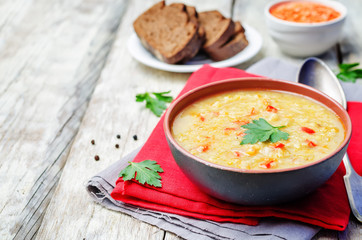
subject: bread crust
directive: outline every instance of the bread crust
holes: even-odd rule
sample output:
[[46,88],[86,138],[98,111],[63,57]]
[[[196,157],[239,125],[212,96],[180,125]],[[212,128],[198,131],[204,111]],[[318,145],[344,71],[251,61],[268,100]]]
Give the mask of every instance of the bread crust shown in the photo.
[[244,34],[244,28],[240,22],[234,22],[230,19],[224,17],[219,11],[209,11],[198,13],[194,7],[185,5],[181,3],[174,3],[166,6],[165,0],[157,3],[143,13],[134,21],[133,26],[135,31],[144,47],[150,51],[153,55],[161,61],[171,64],[186,62],[195,56],[201,49],[215,61],[224,60],[233,56],[245,48],[249,44]]
[[219,47],[211,49],[207,52],[207,53],[212,60],[217,61],[221,61],[229,58],[235,55],[244,49],[248,44],[245,34],[244,35],[245,30],[242,25],[241,22],[238,21],[234,23],[234,30],[233,34],[229,39],[229,40]]
[[234,22],[229,18],[225,18],[219,11],[216,10],[212,11],[207,11],[199,13],[200,25],[204,27],[206,34],[206,41],[202,47],[205,52],[212,51],[212,50],[221,46],[230,39],[234,32]]
[[[157,3],[138,17],[133,24],[135,31],[144,47],[150,51],[155,57],[164,62],[171,64],[187,61],[196,55],[200,48],[202,43],[202,36],[199,35],[200,29],[200,25],[197,19],[197,13],[195,8],[187,6],[181,3],[177,3],[166,6],[164,1]],[[176,39],[180,41],[178,43],[176,40],[167,42],[165,36],[172,37]]]
[[208,52],[209,57],[215,61],[221,61],[229,58],[234,56],[243,50],[248,44],[248,42],[243,32],[239,32],[234,36],[226,44],[219,48],[214,51],[213,51]]

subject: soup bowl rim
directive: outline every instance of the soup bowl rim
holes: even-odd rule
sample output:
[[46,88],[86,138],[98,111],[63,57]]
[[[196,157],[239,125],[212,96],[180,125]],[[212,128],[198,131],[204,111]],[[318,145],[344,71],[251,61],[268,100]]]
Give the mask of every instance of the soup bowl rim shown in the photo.
[[[195,88],[187,92],[180,96],[171,103],[166,112],[163,124],[164,132],[169,142],[180,152],[184,155],[209,167],[227,171],[243,173],[258,174],[264,174],[279,173],[295,171],[313,166],[328,160],[341,151],[349,143],[352,132],[352,125],[351,120],[346,110],[336,101],[324,93],[316,89],[306,85],[290,81],[261,77],[244,77],[240,78],[232,78],[206,84]],[[344,139],[335,150],[321,159],[305,164],[298,166],[288,168],[272,169],[244,169],[226,166],[210,162],[194,155],[185,149],[179,144],[177,142],[173,136],[171,130],[174,119],[184,108],[190,105],[183,106],[175,115],[173,112],[175,108],[191,95],[196,94],[203,89],[216,87],[223,84],[233,82],[237,82],[239,81],[270,81],[276,84],[286,84],[291,86],[305,89],[315,93],[328,101],[329,101],[345,115],[346,123],[341,122],[344,125],[345,135]],[[262,88],[241,88],[236,90],[268,90],[295,94],[315,101],[321,104],[333,112],[340,117],[336,112],[321,101],[300,93],[296,93],[292,91],[265,88],[261,87]],[[225,92],[233,91],[232,89],[227,91],[216,91],[214,94]],[[214,95],[212,94],[199,97],[203,98]],[[175,116],[171,119],[172,113]]]
[[[334,24],[334,23],[339,22],[345,19],[347,15],[347,9],[342,3],[332,0],[328,1],[324,0],[277,0],[269,2],[266,6],[265,5],[264,12],[266,17],[271,20],[277,23],[289,26],[296,28],[314,28],[321,27]],[[340,14],[341,15],[334,19],[328,21],[320,22],[308,23],[289,21],[281,19],[278,18],[271,14],[270,10],[273,7],[280,4],[288,3],[289,2],[310,2],[319,3],[325,6],[333,8],[335,10],[340,13]]]

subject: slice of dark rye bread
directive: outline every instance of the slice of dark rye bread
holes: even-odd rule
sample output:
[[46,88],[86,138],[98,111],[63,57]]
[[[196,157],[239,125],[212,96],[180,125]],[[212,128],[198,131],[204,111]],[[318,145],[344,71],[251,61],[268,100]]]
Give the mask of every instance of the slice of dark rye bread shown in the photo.
[[210,57],[212,59],[215,61],[221,61],[229,58],[235,55],[243,50],[248,44],[245,34],[244,35],[245,30],[240,22],[235,22],[234,27],[234,32],[233,34],[228,41],[221,46],[213,49],[210,49],[207,53]]
[[161,1],[147,10],[134,21],[133,26],[135,31],[145,48],[151,52],[159,59],[164,62],[172,64],[180,62],[184,62],[190,59],[196,55],[200,48],[204,39],[204,32],[198,21],[198,15],[195,8],[193,7],[178,3],[172,4],[166,6],[164,1]]
[[244,49],[248,44],[248,42],[244,34],[245,30],[240,22],[234,22],[230,19],[226,18],[219,12],[215,10],[216,11],[208,11],[199,13],[199,20],[201,25],[205,30],[206,39],[203,45],[202,49],[208,54],[211,59],[215,61],[219,61],[224,60],[231,57],[235,55]]
[[216,10],[212,11],[199,12],[199,21],[201,25],[205,30],[205,37],[206,39],[202,47],[205,52],[213,51],[211,50],[218,48],[228,41],[234,32],[234,22],[229,18],[225,18],[219,11]]
[[205,31],[203,27],[201,25],[199,21],[198,14],[195,7],[186,5],[179,3],[174,3],[169,6],[171,7],[177,7],[180,9],[184,9],[185,5],[186,7],[186,11],[190,19],[190,21],[192,21],[198,24],[198,31],[199,45],[193,45],[195,46],[191,49],[190,54],[187,54],[187,57],[183,58],[180,62],[186,62],[192,58],[198,53],[201,48],[202,44],[205,40]]

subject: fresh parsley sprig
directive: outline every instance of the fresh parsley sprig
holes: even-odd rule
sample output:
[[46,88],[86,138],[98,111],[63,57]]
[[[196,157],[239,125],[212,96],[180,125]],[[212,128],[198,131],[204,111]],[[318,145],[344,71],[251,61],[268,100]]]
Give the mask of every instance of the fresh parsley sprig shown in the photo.
[[136,96],[136,100],[137,102],[141,102],[146,101],[146,108],[149,108],[156,116],[160,117],[165,109],[167,108],[166,103],[168,103],[172,102],[173,98],[172,96],[165,95],[170,93],[170,91],[166,91],[168,92],[148,92],[141,94],[137,94]]
[[263,142],[269,140],[274,143],[281,140],[282,139],[287,140],[289,136],[289,134],[278,129],[282,128],[286,126],[281,126],[275,127],[269,124],[265,119],[261,118],[260,118],[256,120],[251,121],[253,122],[245,125],[240,126],[245,129],[249,129],[245,131],[246,134],[240,144],[242,145],[245,144],[254,144],[258,142],[258,141]]
[[356,69],[357,66],[359,66],[359,63],[351,63],[349,64],[339,64],[339,68],[340,72],[337,75],[337,77],[341,80],[345,82],[351,82],[355,83],[358,78],[362,78],[362,69]]
[[139,183],[144,184],[146,183],[152,186],[158,187],[162,187],[160,172],[163,172],[163,170],[159,164],[158,165],[156,161],[150,160],[144,160],[144,161],[136,163],[137,162],[129,162],[129,165],[124,169],[120,172],[119,177],[122,177],[124,181],[127,181],[133,179],[137,180]]

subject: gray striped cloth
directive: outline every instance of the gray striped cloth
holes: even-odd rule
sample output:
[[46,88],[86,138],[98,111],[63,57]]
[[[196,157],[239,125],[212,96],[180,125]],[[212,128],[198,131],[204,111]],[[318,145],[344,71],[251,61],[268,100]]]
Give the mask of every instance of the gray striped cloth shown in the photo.
[[[185,239],[209,240],[216,239],[224,240],[231,239],[241,239],[245,240],[254,239],[262,240],[271,239],[288,239],[301,240],[310,239],[321,229],[319,227],[294,221],[274,218],[263,218],[258,226],[250,226],[241,224],[229,223],[222,223],[185,217],[178,215],[155,211],[145,209],[122,203],[111,198],[110,194],[115,186],[116,181],[119,173],[136,155],[140,149],[136,149],[101,172],[92,177],[88,182],[86,186],[87,191],[94,201],[109,209],[121,212],[175,234]],[[250,67],[247,71],[258,75],[285,80],[296,81],[298,66],[292,64],[279,59],[271,58],[265,58]],[[352,101],[362,101],[362,84],[341,83],[346,93],[347,100]]]

